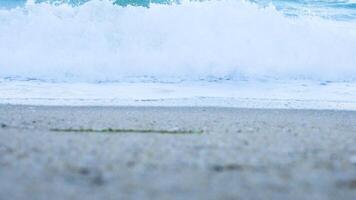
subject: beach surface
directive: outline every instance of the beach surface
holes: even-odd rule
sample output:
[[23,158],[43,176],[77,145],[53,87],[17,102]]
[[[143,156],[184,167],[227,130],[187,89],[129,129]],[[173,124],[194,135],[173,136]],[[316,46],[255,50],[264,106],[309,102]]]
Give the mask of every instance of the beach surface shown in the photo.
[[356,111],[271,109],[252,109],[213,107],[141,107],[49,106],[0,105],[0,199],[27,199],[187,199],[313,199],[318,200],[337,199],[354,200],[356,196]]

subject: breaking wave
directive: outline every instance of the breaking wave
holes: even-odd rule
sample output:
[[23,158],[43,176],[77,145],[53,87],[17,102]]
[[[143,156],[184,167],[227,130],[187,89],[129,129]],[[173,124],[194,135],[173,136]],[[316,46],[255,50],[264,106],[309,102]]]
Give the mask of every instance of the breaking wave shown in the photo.
[[96,81],[101,80],[119,80],[124,77],[151,76],[160,78],[175,77],[191,79],[209,77],[257,77],[322,79],[335,80],[347,80],[356,78],[356,21],[328,19],[315,15],[288,16],[270,4],[263,6],[251,2],[226,0],[220,1],[186,2],[163,4],[152,4],[148,6],[114,5],[112,1],[92,0],[75,6],[67,4],[34,3],[30,0],[25,6],[8,9],[0,9],[0,77],[27,77],[43,79]]

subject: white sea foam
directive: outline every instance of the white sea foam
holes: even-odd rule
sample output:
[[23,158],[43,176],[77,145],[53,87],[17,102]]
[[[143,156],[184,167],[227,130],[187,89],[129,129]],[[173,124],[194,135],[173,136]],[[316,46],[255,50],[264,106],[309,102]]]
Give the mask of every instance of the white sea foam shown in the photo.
[[0,10],[0,77],[14,76],[64,80],[117,80],[129,76],[154,76],[160,78],[171,77],[198,78],[210,76],[220,77],[225,76],[269,76],[277,78],[302,78],[344,80],[356,78],[356,23],[328,20],[315,17],[286,17],[272,7],[262,8],[246,1],[230,1],[184,2],[178,5],[153,5],[149,8],[129,6],[125,7],[115,6],[109,1],[93,0],[82,5],[74,7],[65,4],[57,5],[28,3],[25,7],[8,10]]
[[15,81],[4,80],[0,79],[0,104],[50,105],[91,106],[215,106],[230,107],[253,108],[272,108],[295,109],[324,109],[347,110],[356,110],[356,82],[323,82],[302,80],[270,81],[266,82],[260,81],[232,81],[218,82],[190,81],[172,84],[158,83],[107,83],[103,84],[91,83],[54,83],[39,81]]

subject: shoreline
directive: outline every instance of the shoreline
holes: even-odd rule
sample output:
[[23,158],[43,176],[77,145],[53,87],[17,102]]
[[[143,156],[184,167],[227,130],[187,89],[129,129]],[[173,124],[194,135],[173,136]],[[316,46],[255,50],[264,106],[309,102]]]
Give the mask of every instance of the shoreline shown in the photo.
[[194,107],[198,108],[203,107],[237,108],[244,109],[268,109],[313,110],[329,110],[352,111],[356,111],[356,101],[327,100],[307,99],[278,99],[256,98],[242,98],[198,97],[192,97],[190,98],[171,98],[135,99],[86,99],[80,98],[76,99],[64,98],[66,99],[54,98],[18,98],[14,99],[10,98],[0,98],[0,106],[12,105],[13,106],[51,106],[58,107],[56,106],[71,107]]
[[[25,104],[0,103],[0,108],[8,107],[11,108],[40,108],[49,109],[53,108],[54,109],[66,109],[70,108],[85,109],[111,109],[109,108],[116,109],[195,109],[199,110],[200,109],[225,110],[248,111],[266,111],[266,112],[270,111],[303,112],[341,112],[339,113],[345,112],[356,113],[356,110],[350,109],[326,108],[305,108],[283,107],[241,107],[228,105],[224,106],[223,105],[219,106],[213,105],[186,105],[184,104],[180,105],[176,105],[172,104],[172,105],[166,104],[168,105],[157,104],[153,105],[149,104],[128,104],[130,105],[120,104],[117,105],[113,104],[107,104],[102,105],[92,104],[78,104],[80,105],[72,104],[65,105],[61,104],[29,104],[23,103]],[[141,102],[146,102],[145,100]]]
[[276,80],[266,81],[260,81],[256,80],[246,81],[199,82],[190,81],[178,83],[156,83],[152,82],[132,83],[105,83],[101,84],[89,83],[56,83],[32,81],[17,81],[3,81],[0,85],[0,104],[27,105],[55,105],[78,106],[165,106],[172,107],[176,106],[183,107],[228,107],[245,108],[294,109],[318,109],[322,110],[326,109],[341,110],[356,110],[356,82],[323,82],[302,80],[296,81],[280,81]]

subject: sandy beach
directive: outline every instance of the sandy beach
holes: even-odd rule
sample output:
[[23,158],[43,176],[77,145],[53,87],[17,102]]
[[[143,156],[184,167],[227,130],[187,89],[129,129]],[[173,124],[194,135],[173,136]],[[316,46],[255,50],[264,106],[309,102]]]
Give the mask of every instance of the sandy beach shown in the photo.
[[0,0],[0,200],[356,200],[356,0],[77,0]]
[[44,106],[23,106],[1,105],[0,112],[0,200],[21,199],[194,199],[317,199],[354,200],[356,195],[356,111],[251,109],[205,107],[96,107]]

